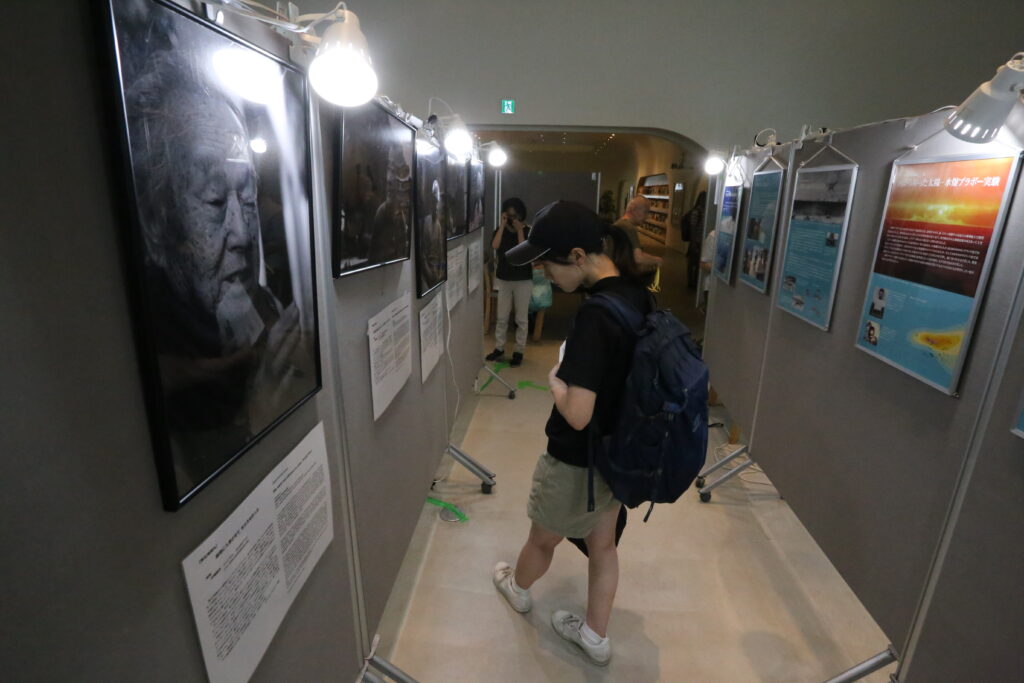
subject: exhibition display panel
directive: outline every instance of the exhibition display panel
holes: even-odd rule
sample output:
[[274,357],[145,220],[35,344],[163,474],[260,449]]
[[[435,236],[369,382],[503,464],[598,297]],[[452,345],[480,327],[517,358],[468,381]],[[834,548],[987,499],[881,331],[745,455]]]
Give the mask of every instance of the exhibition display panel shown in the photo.
[[781,286],[776,304],[783,310],[827,332],[830,323],[846,238],[851,205],[857,177],[857,167],[844,165],[803,168],[797,171],[781,275]]
[[448,153],[445,157],[445,178],[443,202],[450,212],[451,219],[448,225],[447,238],[451,240],[466,234],[468,230],[467,218],[468,186],[468,162],[460,160]]
[[410,254],[411,229],[416,219],[414,211],[414,169],[415,129],[378,101],[358,107],[345,109],[342,121],[343,132],[334,156],[340,159],[336,164],[332,243],[334,258],[334,275],[338,277],[408,259]]
[[735,248],[735,237],[740,218],[740,211],[743,195],[743,185],[727,183],[723,190],[719,218],[716,229],[715,246],[712,267],[712,272],[718,279],[727,283],[731,281]]
[[754,173],[749,196],[749,202],[742,230],[740,246],[741,263],[738,277],[740,281],[763,293],[767,292],[775,241],[776,231],[784,173],[783,169],[777,167]]
[[173,510],[184,503],[321,387],[305,79],[299,70],[176,6],[153,0],[132,5],[111,3],[129,186],[127,197],[133,206],[130,255],[141,360],[164,506]]
[[416,261],[417,295],[422,298],[445,281],[447,277],[446,226],[451,219],[449,210],[444,201],[444,156],[440,146],[433,141],[421,139],[416,142],[417,171],[416,190]]
[[482,161],[472,159],[469,163],[468,192],[468,232],[473,232],[482,228],[485,220],[485,169]]
[[1006,156],[971,156],[955,159],[897,161],[894,165],[857,339],[858,348],[948,394],[954,394],[966,357],[974,324],[984,294],[990,266],[996,252],[1017,167],[1018,155]]

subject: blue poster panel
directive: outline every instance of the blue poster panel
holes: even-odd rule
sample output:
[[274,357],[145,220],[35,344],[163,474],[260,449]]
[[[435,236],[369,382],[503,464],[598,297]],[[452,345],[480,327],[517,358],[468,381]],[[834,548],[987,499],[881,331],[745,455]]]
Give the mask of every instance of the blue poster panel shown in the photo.
[[857,172],[856,165],[811,167],[797,172],[792,210],[783,264],[782,281],[777,302],[779,307],[797,317],[824,330],[828,329],[830,322]]
[[749,203],[741,237],[741,262],[739,280],[763,293],[766,292],[773,251],[774,241],[783,174],[781,168],[754,173]]
[[1024,409],[1022,409],[1012,430],[1011,429],[1012,433],[1019,437],[1024,438]]
[[713,272],[720,279],[728,283],[732,276],[735,235],[739,217],[743,185],[729,185],[724,188],[720,220],[716,230],[715,253],[713,264]]
[[966,354],[977,309],[981,300],[1005,212],[1006,202],[1018,156],[977,157],[895,163],[858,332],[858,348],[949,394],[953,395]]

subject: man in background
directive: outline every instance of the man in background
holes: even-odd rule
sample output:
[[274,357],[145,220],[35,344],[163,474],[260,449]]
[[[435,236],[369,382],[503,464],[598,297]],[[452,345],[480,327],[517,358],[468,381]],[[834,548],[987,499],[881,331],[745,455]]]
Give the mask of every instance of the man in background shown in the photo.
[[630,200],[622,217],[613,225],[620,228],[627,234],[634,251],[634,259],[641,268],[648,270],[654,270],[662,265],[662,258],[646,253],[639,244],[638,226],[644,224],[649,214],[650,204],[644,196],[637,196]]

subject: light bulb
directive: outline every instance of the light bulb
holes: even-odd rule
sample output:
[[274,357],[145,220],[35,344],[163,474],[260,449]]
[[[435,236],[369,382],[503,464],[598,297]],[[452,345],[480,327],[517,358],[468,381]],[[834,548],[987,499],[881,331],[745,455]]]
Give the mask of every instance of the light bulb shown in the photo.
[[502,167],[507,161],[508,157],[505,151],[499,146],[495,145],[489,152],[487,158],[488,164],[494,167]]
[[309,79],[312,86],[321,97],[336,105],[346,107],[358,106],[367,102],[377,93],[378,78],[372,66],[365,39],[359,27],[359,21],[355,14],[347,10],[339,10],[339,19],[325,31],[316,55],[309,67]]
[[254,153],[261,154],[266,152],[268,147],[265,139],[258,137],[250,140],[249,146]]
[[705,173],[709,175],[719,175],[725,168],[725,162],[718,154],[711,154],[706,159],[704,167]]
[[473,147],[473,143],[472,138],[467,130],[463,127],[456,127],[449,131],[444,140],[444,145],[447,152],[454,156],[460,161],[465,162],[470,157]]

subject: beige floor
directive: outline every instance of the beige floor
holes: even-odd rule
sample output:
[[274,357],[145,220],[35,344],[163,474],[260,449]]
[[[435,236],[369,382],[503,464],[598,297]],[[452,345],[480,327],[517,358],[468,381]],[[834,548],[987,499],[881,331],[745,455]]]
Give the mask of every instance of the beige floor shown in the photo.
[[[819,682],[884,649],[888,641],[786,505],[761,474],[745,474],[717,490],[710,504],[701,504],[692,490],[674,505],[657,506],[649,523],[641,523],[641,513],[633,511],[620,547],[621,579],[609,630],[614,654],[608,668],[595,667],[552,631],[548,619],[555,608],[584,609],[586,558],[565,542],[558,549],[550,572],[533,587],[534,610],[525,616],[514,613],[496,593],[490,581],[490,570],[498,560],[513,562],[529,527],[525,506],[532,468],[545,443],[542,428],[551,405],[548,393],[524,387],[512,402],[491,386],[478,401],[463,441],[464,449],[499,475],[493,495],[482,495],[477,480],[457,466],[432,494],[462,507],[470,519],[465,523],[438,522],[435,508],[427,506],[381,627],[381,654],[423,683],[498,681],[576,681]],[[502,371],[503,378],[543,384],[557,353],[557,341],[530,346],[523,367]],[[724,440],[723,429],[712,430],[713,447]],[[865,680],[885,682],[889,674],[880,672]]]

